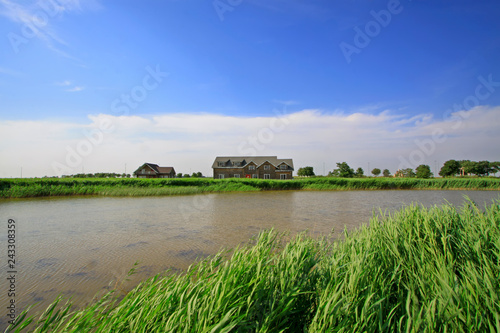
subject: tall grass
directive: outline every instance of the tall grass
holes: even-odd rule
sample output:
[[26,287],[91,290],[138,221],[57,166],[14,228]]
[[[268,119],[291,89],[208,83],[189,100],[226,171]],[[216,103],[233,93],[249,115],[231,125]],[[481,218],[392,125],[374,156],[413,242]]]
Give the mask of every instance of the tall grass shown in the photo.
[[313,238],[304,233],[291,237],[273,230],[261,232],[255,241],[230,252],[222,252],[192,266],[183,274],[155,277],[141,284],[118,303],[113,303],[113,292],[85,309],[73,312],[69,306],[60,308],[56,300],[37,321],[24,315],[14,329],[19,332],[22,327],[31,324],[35,332],[352,332],[497,332],[500,328],[500,200],[482,210],[470,202],[459,209],[450,205],[428,208],[413,205],[391,215],[383,214],[372,219],[369,226],[365,226],[339,240]]
[[0,179],[0,198],[14,198],[52,196],[87,195],[124,196],[173,195],[184,194],[192,194],[214,192],[285,190],[373,190],[396,189],[479,189],[500,190],[500,179],[490,178],[456,178],[434,179],[399,178],[349,178],[318,177],[316,178],[297,179],[284,181],[278,180],[246,179],[223,179],[225,180],[203,178],[189,179],[114,179],[90,178],[56,179]]

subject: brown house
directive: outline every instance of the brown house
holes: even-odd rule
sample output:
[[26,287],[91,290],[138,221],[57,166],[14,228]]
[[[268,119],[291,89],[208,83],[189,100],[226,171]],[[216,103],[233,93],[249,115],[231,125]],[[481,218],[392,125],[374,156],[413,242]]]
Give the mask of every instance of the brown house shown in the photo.
[[138,178],[176,178],[176,173],[173,167],[161,167],[155,164],[149,163],[145,163],[135,171],[134,170],[134,175]]
[[275,156],[240,156],[238,157],[216,157],[216,158],[212,166],[214,174],[214,179],[235,178],[249,178],[272,179],[293,179],[292,175],[294,170],[292,159],[279,159]]

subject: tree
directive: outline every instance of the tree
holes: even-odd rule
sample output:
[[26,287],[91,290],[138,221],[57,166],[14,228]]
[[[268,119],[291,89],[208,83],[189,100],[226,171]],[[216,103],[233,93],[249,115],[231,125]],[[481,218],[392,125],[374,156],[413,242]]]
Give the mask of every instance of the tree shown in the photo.
[[460,161],[460,166],[463,170],[465,175],[474,174],[476,174],[477,170],[476,171],[477,164],[478,163],[473,161],[467,160],[463,160],[465,161]]
[[299,168],[299,169],[297,173],[298,176],[315,176],[315,174],[313,170],[313,167],[309,166],[305,166],[307,167]]
[[334,170],[328,173],[328,176],[333,177],[339,177],[340,175],[339,169],[334,169]]
[[189,178],[192,177],[188,174],[185,174],[184,173],[183,178]]
[[421,164],[423,165],[419,165],[416,169],[416,177],[419,178],[429,178],[433,176],[433,174],[431,171],[430,166]]
[[358,167],[355,173],[355,176],[360,178],[364,177],[364,170],[360,167]]
[[332,175],[333,175],[344,178],[350,178],[354,177],[355,174],[353,169],[349,167],[349,165],[345,162],[341,162],[343,163],[337,163],[337,165],[338,169],[333,170]]
[[391,175],[390,171],[388,169],[384,169],[383,172],[383,176],[386,177],[390,177]]
[[481,162],[476,162],[476,174],[479,176],[489,176],[489,174],[494,172],[495,170],[495,168],[491,167],[491,166],[489,161],[479,161]]
[[439,170],[439,175],[443,177],[453,176],[459,173],[460,169],[460,164],[458,161],[454,160],[449,160],[444,163],[444,164],[440,171]]
[[494,162],[490,162],[490,166],[492,169],[493,170],[492,173],[497,174],[495,173],[500,172],[500,162],[498,161]]
[[181,173],[177,173],[176,176],[178,178],[183,178],[183,174]]
[[413,170],[414,169],[408,168],[404,169],[402,169],[397,171],[395,175],[396,177],[400,177],[411,178],[415,177],[416,175]]
[[381,170],[377,168],[374,168],[371,172],[375,177],[379,176],[381,172]]

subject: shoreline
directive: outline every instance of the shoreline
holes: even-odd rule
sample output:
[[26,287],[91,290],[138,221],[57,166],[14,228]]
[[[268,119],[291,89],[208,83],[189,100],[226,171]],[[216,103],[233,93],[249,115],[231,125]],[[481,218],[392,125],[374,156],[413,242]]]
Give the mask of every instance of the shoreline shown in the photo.
[[[472,201],[460,208],[449,204],[427,208],[419,205],[405,207],[390,215],[376,215],[369,222],[345,234],[345,238],[331,242],[330,237],[316,238],[304,232],[289,238],[287,233],[273,230],[262,231],[256,239],[233,249],[231,253],[224,250],[191,266],[187,271],[167,276],[158,275],[142,282],[122,299],[113,298],[113,292],[82,308],[65,307],[57,299],[51,304],[65,315],[47,312],[38,320],[20,319],[18,325],[46,326],[39,331],[70,331],[74,328],[101,331],[148,331],[167,330],[212,331],[217,328],[226,330],[275,331],[295,327],[312,332],[329,331],[377,331],[384,322],[385,331],[406,331],[416,327],[427,331],[442,330],[461,331],[473,327],[479,332],[495,326],[499,314],[496,300],[500,292],[500,285],[497,279],[500,268],[497,260],[500,232],[499,223],[500,201],[496,200],[482,211]],[[453,307],[448,303],[451,296]]]
[[183,195],[218,193],[254,192],[295,190],[300,191],[342,191],[361,190],[365,191],[378,190],[500,190],[500,178],[445,178],[429,179],[407,178],[348,178],[318,177],[287,180],[273,180],[231,179],[217,180],[206,178],[184,179],[110,179],[92,178],[86,179],[76,178],[50,179],[0,179],[0,199],[32,198],[39,197],[95,196],[104,197],[137,197]]

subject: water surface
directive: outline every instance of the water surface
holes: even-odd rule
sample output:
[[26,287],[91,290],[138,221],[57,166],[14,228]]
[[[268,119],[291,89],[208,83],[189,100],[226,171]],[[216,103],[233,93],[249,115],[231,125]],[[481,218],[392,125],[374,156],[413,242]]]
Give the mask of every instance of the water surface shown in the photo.
[[[117,289],[124,293],[142,280],[168,269],[175,271],[184,270],[196,260],[215,253],[222,247],[230,248],[247,241],[263,229],[275,228],[284,231],[299,232],[307,229],[314,234],[329,234],[333,228],[338,237],[344,228],[350,230],[368,222],[371,216],[380,209],[392,212],[407,204],[418,202],[426,206],[448,202],[458,205],[463,204],[465,194],[482,206],[500,195],[500,191],[398,191],[287,191],[273,192],[214,194],[187,196],[120,198],[95,197],[0,200],[0,216],[3,226],[0,232],[2,258],[7,258],[7,218],[14,218],[17,226],[16,249],[17,279],[17,310],[39,301],[38,309],[44,308],[58,295],[72,297],[75,304],[81,306],[89,303],[96,294],[101,294],[111,289]],[[0,283],[0,304],[7,304],[7,283]],[[127,274],[137,261],[136,273],[127,280]],[[6,317],[2,312],[0,319],[0,329],[5,329]],[[6,265],[2,265],[0,271],[3,282],[7,275]]]

